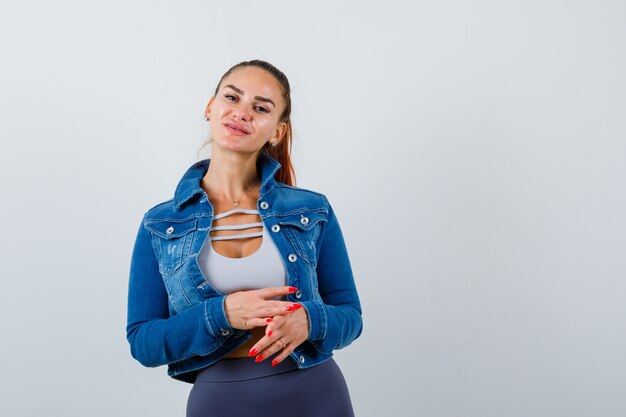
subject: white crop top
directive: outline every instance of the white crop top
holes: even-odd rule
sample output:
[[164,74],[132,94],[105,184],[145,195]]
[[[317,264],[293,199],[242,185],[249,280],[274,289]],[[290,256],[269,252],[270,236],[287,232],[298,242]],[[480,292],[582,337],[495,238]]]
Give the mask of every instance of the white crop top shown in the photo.
[[[212,226],[209,233],[218,230],[239,230],[257,227],[262,227],[262,231],[249,233],[239,233],[213,236],[209,235],[198,255],[198,263],[205,277],[214,289],[224,294],[242,290],[258,289],[266,287],[283,286],[287,283],[287,274],[279,251],[271,237],[268,233],[262,222]],[[262,236],[261,246],[251,255],[240,258],[234,258],[223,256],[214,250],[211,242],[216,240],[248,238]],[[238,213],[249,214],[259,214],[259,210],[243,209],[237,208],[215,215],[213,221]]]

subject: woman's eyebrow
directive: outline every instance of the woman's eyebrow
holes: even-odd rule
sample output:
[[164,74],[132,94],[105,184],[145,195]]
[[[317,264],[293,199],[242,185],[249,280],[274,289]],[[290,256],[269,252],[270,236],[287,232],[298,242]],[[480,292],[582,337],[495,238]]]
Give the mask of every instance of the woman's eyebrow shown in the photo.
[[[274,102],[271,99],[259,96],[255,96],[255,99],[259,101],[267,102],[271,103],[274,107],[276,107]],[[238,88],[231,84],[229,84],[225,86],[225,88],[228,87],[234,90],[240,94],[242,95],[246,94],[242,90]]]

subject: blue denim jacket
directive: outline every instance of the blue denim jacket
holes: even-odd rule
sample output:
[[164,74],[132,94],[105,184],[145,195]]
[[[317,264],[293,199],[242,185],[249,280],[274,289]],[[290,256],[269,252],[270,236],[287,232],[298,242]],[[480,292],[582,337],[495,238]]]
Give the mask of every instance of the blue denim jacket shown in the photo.
[[[143,216],[133,250],[130,268],[126,334],[132,356],[147,368],[168,364],[168,375],[177,380],[193,383],[198,369],[212,364],[250,338],[252,332],[232,328],[225,315],[224,302],[226,295],[215,290],[204,277],[198,264],[197,257],[209,233],[213,217],[213,208],[199,183],[207,171],[210,159],[204,159],[194,164],[187,170],[178,184],[173,198],[151,208]],[[342,349],[360,336],[362,329],[361,308],[346,247],[338,220],[326,196],[320,193],[280,183],[273,178],[281,163],[262,152],[257,161],[257,169],[261,174],[260,197],[256,204],[261,218],[279,250],[287,272],[288,285],[297,287],[298,291],[287,296],[287,301],[299,302],[307,311],[310,322],[310,332],[307,339],[290,354],[300,368],[312,367],[329,359],[334,349]]]

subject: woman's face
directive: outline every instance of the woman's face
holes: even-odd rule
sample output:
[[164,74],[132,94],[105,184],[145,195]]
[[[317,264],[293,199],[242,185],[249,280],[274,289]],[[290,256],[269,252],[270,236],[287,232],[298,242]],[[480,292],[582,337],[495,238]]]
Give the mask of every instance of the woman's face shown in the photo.
[[210,121],[210,130],[214,145],[234,151],[249,153],[257,153],[267,141],[280,141],[286,130],[286,122],[279,122],[279,118],[284,108],[284,104],[280,91],[280,84],[272,75],[262,69],[254,67],[245,67],[236,70],[224,79],[217,94],[209,102],[205,111]]

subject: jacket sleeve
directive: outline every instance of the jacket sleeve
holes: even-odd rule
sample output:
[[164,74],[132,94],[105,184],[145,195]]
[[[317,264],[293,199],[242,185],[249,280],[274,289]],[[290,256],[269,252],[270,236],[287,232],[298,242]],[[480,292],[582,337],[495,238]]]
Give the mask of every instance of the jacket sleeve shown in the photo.
[[[168,296],[159,269],[158,263],[151,242],[151,234],[141,222],[135,242],[131,260],[128,293],[126,336],[130,346],[131,355],[144,366],[154,367],[183,360],[196,355],[206,355],[220,347],[229,336],[233,334],[233,330],[226,318],[223,306],[225,296],[208,299],[173,316],[169,315]],[[228,329],[228,335],[224,336],[220,330]]]
[[308,340],[322,353],[330,353],[335,349],[342,349],[359,337],[362,331],[362,315],[361,307],[346,246],[338,220],[328,200],[324,195],[324,200],[328,209],[328,215],[327,222],[323,222],[319,237],[316,244],[317,248],[318,258],[316,270],[318,283],[318,288],[321,299],[301,302],[309,313],[310,329]]

